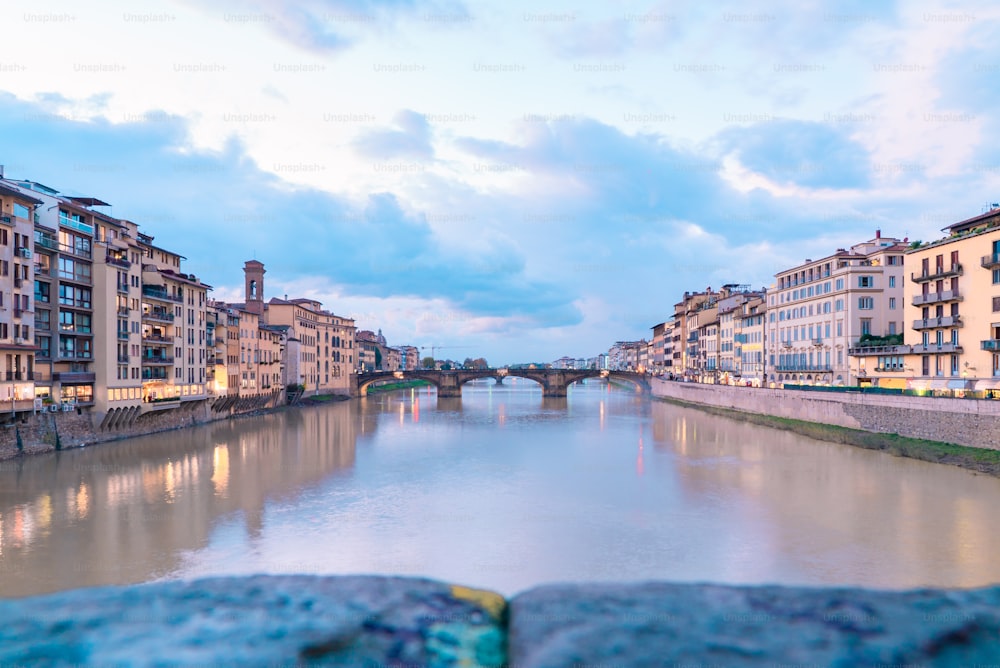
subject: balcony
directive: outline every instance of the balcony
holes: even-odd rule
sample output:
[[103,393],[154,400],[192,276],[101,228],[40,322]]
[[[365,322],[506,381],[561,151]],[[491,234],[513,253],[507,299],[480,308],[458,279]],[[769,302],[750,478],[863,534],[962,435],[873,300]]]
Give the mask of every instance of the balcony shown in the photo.
[[820,347],[824,345],[823,339],[821,338],[816,338],[812,340],[812,345],[818,347]]
[[948,342],[939,344],[934,343],[928,344],[918,344],[913,346],[912,351],[915,354],[924,354],[955,353],[960,354],[964,351],[961,345]]
[[144,381],[167,380],[167,373],[165,368],[148,368],[142,370],[141,379]]
[[961,301],[965,298],[957,291],[949,290],[946,291],[923,294],[914,296],[912,303],[914,306],[918,306],[940,302],[955,301]]
[[143,343],[147,343],[155,345],[173,345],[173,337],[169,338],[161,335],[151,334],[143,334],[142,339]]
[[129,269],[131,266],[131,262],[123,259],[118,258],[112,255],[107,254],[105,260],[108,265],[111,265],[125,269]]
[[1000,267],[1000,253],[995,253],[990,255],[984,256],[982,257],[981,262],[982,267],[989,269],[992,269]]
[[143,313],[141,318],[144,320],[167,322],[173,323],[175,318],[174,314],[165,311],[151,310]]
[[59,249],[59,244],[58,240],[52,237],[36,232],[34,240],[36,248],[40,247],[46,249],[55,251]]
[[35,381],[35,375],[33,371],[28,371],[24,372],[20,371],[5,371],[5,381]]
[[127,283],[116,283],[116,288],[119,293],[122,293],[127,295],[129,291],[129,287]]
[[142,289],[142,295],[147,298],[174,303],[182,303],[183,301],[181,297],[172,296],[167,290],[145,285]]
[[128,364],[130,360],[130,359],[129,355],[118,355],[117,358],[117,362],[120,364]]
[[117,339],[127,341],[129,338],[129,332],[127,331],[120,331],[120,329],[117,333]]
[[53,374],[53,379],[65,383],[82,383],[95,382],[96,374],[92,372],[87,372],[74,371],[70,372],[58,372]]
[[59,247],[60,252],[65,255],[71,255],[89,260],[92,259],[92,253],[90,248],[79,248],[70,244],[60,244]]
[[940,328],[945,327],[962,327],[963,324],[960,316],[944,316],[940,317],[923,319],[913,321],[912,329],[916,330]]
[[854,356],[887,355],[904,355],[912,353],[912,346],[899,344],[900,345],[858,346],[849,348],[849,355]]
[[981,340],[981,349],[985,351],[989,351],[996,352],[1000,351],[1000,339],[990,339],[986,340]]
[[118,316],[128,317],[130,311],[129,307],[125,306],[118,306],[116,311]]
[[943,266],[937,267],[933,270],[928,270],[928,272],[919,274],[911,273],[911,279],[913,282],[920,283],[941,279],[963,275],[963,267],[960,263],[956,263],[947,268]]
[[173,365],[175,358],[161,355],[143,355],[141,358],[141,363],[143,366],[164,365],[164,366]]
[[93,358],[91,351],[81,351],[59,350],[59,360],[78,360],[90,362]]

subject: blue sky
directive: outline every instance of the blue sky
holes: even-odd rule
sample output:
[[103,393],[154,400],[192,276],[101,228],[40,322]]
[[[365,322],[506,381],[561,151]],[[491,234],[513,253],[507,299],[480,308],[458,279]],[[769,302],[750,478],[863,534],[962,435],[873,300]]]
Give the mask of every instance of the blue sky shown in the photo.
[[998,93],[1000,8],[969,2],[883,3],[719,2],[504,3],[502,7],[445,0],[204,0],[75,3],[53,0],[40,9],[4,6],[5,50],[0,62],[0,159],[9,177],[33,179],[66,193],[96,196],[188,259],[187,268],[214,286],[217,299],[240,299],[242,261],[256,257],[267,265],[266,295],[312,296],[367,329],[382,328],[391,344],[456,346],[450,357],[483,356],[496,363],[594,356],[616,340],[648,336],[650,326],[667,318],[683,291],[734,283],[769,286],[775,271],[882,233],[924,241],[1000,198]]

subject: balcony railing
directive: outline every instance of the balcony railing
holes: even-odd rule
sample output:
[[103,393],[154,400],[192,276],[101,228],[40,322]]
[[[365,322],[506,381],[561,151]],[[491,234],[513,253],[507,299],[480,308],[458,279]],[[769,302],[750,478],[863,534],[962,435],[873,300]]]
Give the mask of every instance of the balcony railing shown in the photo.
[[164,289],[159,289],[148,286],[142,287],[142,296],[165,301],[182,303],[183,299],[180,297],[174,296]]
[[143,381],[152,380],[166,380],[167,376],[166,369],[143,369],[142,372],[141,377]]
[[59,247],[60,252],[64,254],[69,254],[86,259],[92,259],[92,253],[91,249],[83,248],[78,248],[70,244],[60,244]]
[[912,304],[915,306],[919,306],[938,302],[957,301],[961,301],[965,298],[957,291],[949,290],[946,291],[917,295],[913,297]]
[[963,353],[963,349],[961,345],[949,342],[945,342],[940,344],[933,343],[927,344],[917,344],[913,346],[912,353],[917,354],[959,353]]
[[122,331],[120,329],[117,333],[117,338],[120,340],[128,340],[129,336],[129,332],[127,331]]
[[106,263],[110,265],[116,266],[121,268],[128,269],[131,267],[131,262],[126,260],[117,258],[109,254],[110,255],[106,255]]
[[912,352],[912,346],[908,345],[885,345],[881,346],[858,346],[849,348],[849,355],[858,356],[881,355],[904,355]]
[[5,381],[31,381],[35,380],[35,375],[33,371],[28,371],[24,372],[20,371],[8,371],[5,372]]
[[127,283],[117,283],[116,286],[117,291],[126,295],[129,291],[129,287]]
[[59,243],[57,239],[38,233],[36,233],[34,238],[35,246],[51,250],[59,250]]
[[128,316],[130,312],[130,311],[129,307],[125,306],[118,306],[117,309],[117,315],[122,316]]
[[778,365],[774,367],[776,371],[783,372],[832,372],[832,367],[829,365],[824,365],[792,363],[790,364]]
[[129,355],[118,355],[117,358],[117,362],[120,364],[125,364],[129,363],[130,359]]
[[173,344],[173,338],[165,337],[161,335],[145,334],[141,336],[143,342],[150,342],[156,344]]
[[916,330],[946,327],[962,327],[963,324],[960,316],[943,316],[941,317],[922,319],[913,321],[912,329]]
[[166,322],[173,322],[175,318],[174,314],[163,311],[157,311],[153,310],[142,313],[142,320],[150,320]]
[[933,269],[921,274],[911,273],[911,281],[919,283],[926,282],[950,277],[963,275],[963,267],[960,263],[956,263],[947,268],[943,266]]
[[150,355],[143,355],[140,362],[144,365],[172,365],[174,362],[174,357]]
[[1000,351],[1000,339],[990,339],[986,340],[981,340],[981,349],[987,351]]
[[982,267],[990,269],[1000,267],[1000,253],[993,253],[995,254],[987,255],[982,257],[981,262]]
[[93,372],[71,371],[69,372],[58,372],[53,375],[53,379],[63,382],[94,382],[96,378],[96,374]]
[[819,347],[820,346],[824,345],[823,339],[821,338],[816,338],[812,340],[812,345]]

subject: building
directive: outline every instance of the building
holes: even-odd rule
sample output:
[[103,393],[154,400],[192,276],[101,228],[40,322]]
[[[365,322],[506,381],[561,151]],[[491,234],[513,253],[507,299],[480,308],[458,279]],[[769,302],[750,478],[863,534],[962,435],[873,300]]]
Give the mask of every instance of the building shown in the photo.
[[141,280],[141,372],[143,400],[148,403],[168,402],[166,404],[207,399],[207,292],[212,288],[193,275],[180,271],[183,256],[155,245],[153,236],[139,232],[137,238],[142,269]]
[[[726,384],[746,384],[743,375],[743,367],[744,363],[743,348],[751,338],[755,338],[757,334],[743,331],[745,317],[749,307],[763,308],[764,291],[753,291],[746,285],[728,284],[723,287],[719,294],[718,307],[718,362],[719,382]],[[762,378],[763,358],[760,362],[761,371],[757,377]],[[762,345],[763,337],[762,331],[760,335]],[[749,359],[756,359],[752,354]]]
[[399,348],[400,352],[400,368],[403,370],[416,370],[420,365],[420,356],[418,348],[414,346],[402,346]]
[[815,261],[811,260],[776,274],[776,282],[767,298],[768,381],[776,383],[843,386],[858,384],[860,365],[852,362],[849,353],[852,347],[868,339],[897,335],[903,331],[903,260],[906,247],[898,239],[882,237],[879,230],[874,238]]
[[766,368],[767,351],[766,332],[766,297],[763,291],[755,295],[742,304],[739,318],[735,323],[736,329],[734,355],[738,364],[738,381],[743,384],[749,384],[758,388],[767,384]]
[[322,308],[322,303],[316,300],[300,298],[290,300],[274,298],[264,302],[264,264],[251,259],[244,267],[246,300],[245,310],[261,314],[263,322],[273,334],[260,336],[271,336],[264,350],[280,350],[281,358],[276,371],[272,360],[269,373],[276,374],[282,386],[301,385],[305,387],[304,395],[329,394],[350,395],[352,374],[355,368],[355,325],[353,319],[339,316]]
[[710,302],[717,300],[718,295],[709,287],[703,292],[693,293],[685,292],[681,301],[674,306],[673,364],[674,374],[693,379],[699,375],[697,363],[699,352],[697,325],[692,327],[693,315]]
[[947,237],[909,249],[905,256],[907,268],[904,296],[905,333],[902,341],[873,341],[852,351],[871,382],[881,387],[917,390],[921,392],[962,396],[968,392],[991,392],[1000,389],[1000,209],[995,205],[990,211],[944,228]]
[[[37,333],[33,288],[36,284],[36,262],[33,250],[34,222],[44,211],[42,199],[17,187],[11,187],[0,183],[0,287],[0,370],[0,406],[9,409],[12,418],[17,411],[33,410],[36,395],[35,382],[36,360],[40,351],[33,337]],[[56,265],[46,264],[46,271],[52,271]],[[46,285],[51,285],[51,277],[47,277]]]

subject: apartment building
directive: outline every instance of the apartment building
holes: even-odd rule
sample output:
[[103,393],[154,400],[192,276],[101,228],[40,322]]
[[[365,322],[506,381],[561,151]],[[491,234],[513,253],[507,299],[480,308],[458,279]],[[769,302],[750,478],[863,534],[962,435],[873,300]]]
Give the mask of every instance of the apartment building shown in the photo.
[[418,368],[420,364],[420,357],[418,348],[414,346],[402,346],[400,349],[401,358],[400,363],[401,370],[414,370]]
[[95,229],[97,222],[108,218],[92,208],[108,204],[95,198],[61,196],[58,191],[33,181],[3,180],[5,186],[38,201],[27,231],[16,232],[17,254],[13,277],[13,327],[17,338],[35,348],[34,393],[47,406],[90,408],[95,402],[93,276]]
[[763,291],[751,291],[748,285],[726,284],[720,292],[718,303],[718,360],[719,382],[726,384],[736,384],[741,382],[743,363],[742,347],[744,343],[743,327],[746,305],[751,302],[762,303]]
[[32,289],[35,284],[35,267],[33,251],[34,222],[44,203],[41,199],[21,189],[0,183],[0,287],[0,375],[0,413],[5,408],[12,413],[33,409],[36,395],[34,380],[38,350],[33,338],[35,331],[34,307]]
[[749,384],[756,387],[765,386],[767,382],[766,355],[767,351],[766,330],[766,296],[763,291],[753,295],[741,305],[740,313],[735,323],[736,331],[734,335],[734,353],[738,366],[738,384]]
[[707,303],[717,299],[718,295],[709,287],[703,292],[685,292],[681,301],[674,305],[674,310],[673,363],[674,375],[682,375],[689,378],[696,378],[699,374],[698,368],[699,350],[697,325],[692,326],[693,316]]
[[854,352],[874,385],[882,387],[961,395],[971,391],[992,391],[1000,389],[1000,207],[944,228],[946,237],[909,250],[904,258],[907,268],[904,314],[907,328],[902,341],[891,345],[860,347]]
[[139,232],[137,238],[141,264],[141,373],[143,400],[148,404],[165,403],[166,407],[174,403],[207,399],[207,314],[209,285],[203,283],[194,275],[180,272],[183,256],[155,245],[153,236]]
[[903,260],[906,246],[895,238],[882,237],[879,230],[874,238],[815,261],[811,260],[776,274],[776,282],[767,298],[768,380],[777,383],[821,385],[854,385],[858,383],[861,366],[851,361],[850,349],[867,339],[897,335],[903,332]]

